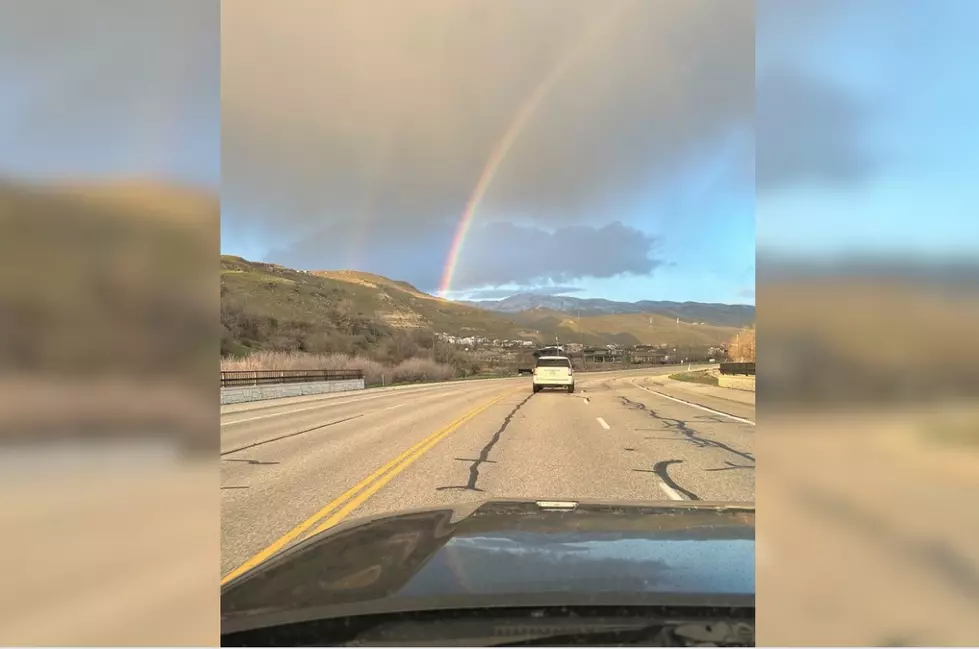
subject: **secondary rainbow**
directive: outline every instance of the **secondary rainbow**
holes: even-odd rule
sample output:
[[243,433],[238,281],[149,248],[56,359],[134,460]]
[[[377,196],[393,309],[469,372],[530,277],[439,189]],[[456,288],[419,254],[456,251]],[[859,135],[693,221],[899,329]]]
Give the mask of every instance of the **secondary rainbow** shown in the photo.
[[460,254],[474,219],[478,207],[496,175],[501,164],[522,130],[552,88],[571,65],[632,3],[628,0],[624,1],[604,19],[587,32],[585,36],[535,88],[529,97],[521,106],[509,127],[492,151],[458,222],[444,267],[438,295],[446,297],[450,289],[458,265]]

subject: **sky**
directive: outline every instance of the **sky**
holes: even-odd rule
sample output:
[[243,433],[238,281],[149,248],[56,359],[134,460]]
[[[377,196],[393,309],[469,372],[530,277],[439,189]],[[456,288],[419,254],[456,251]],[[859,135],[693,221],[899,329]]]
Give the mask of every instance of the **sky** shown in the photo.
[[91,179],[138,177],[185,183],[217,191],[220,186],[220,73],[219,4],[208,0],[4,0],[0,10],[0,176],[34,180]]
[[[424,290],[461,298],[497,297],[508,292],[564,292],[585,297],[750,303],[754,281],[754,20],[753,3],[745,0],[609,0],[471,0],[391,0],[324,2],[316,0],[237,0],[222,7],[222,252],[308,269],[355,268],[410,282]],[[461,219],[470,223],[463,236],[456,235]],[[455,270],[446,283],[446,266]]]
[[969,0],[759,0],[757,31],[756,227],[759,259],[769,252],[808,258],[861,254],[899,253],[920,259],[979,253],[979,221],[975,207],[979,202],[979,3]]
[[974,255],[979,244],[979,181],[979,3],[968,0],[625,1],[520,0],[376,0],[368,7],[353,0],[237,0],[222,7],[208,0],[27,0],[0,5],[0,176],[37,178],[151,176],[222,190],[222,252],[306,269],[353,268],[376,272],[437,292],[456,251],[449,296],[479,299],[526,291],[628,300],[659,299],[752,303],[757,250],[816,256],[845,250]]

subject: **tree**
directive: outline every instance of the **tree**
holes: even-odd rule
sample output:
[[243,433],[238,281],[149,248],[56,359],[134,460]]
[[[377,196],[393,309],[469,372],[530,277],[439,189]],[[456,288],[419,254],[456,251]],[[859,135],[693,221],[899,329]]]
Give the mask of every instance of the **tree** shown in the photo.
[[743,330],[728,342],[728,356],[732,362],[755,362],[756,358],[756,353],[755,329],[753,326]]

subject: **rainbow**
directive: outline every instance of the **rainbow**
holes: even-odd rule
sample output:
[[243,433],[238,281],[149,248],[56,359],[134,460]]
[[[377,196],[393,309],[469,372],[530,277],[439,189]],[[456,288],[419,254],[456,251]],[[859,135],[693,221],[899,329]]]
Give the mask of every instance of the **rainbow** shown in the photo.
[[464,211],[457,224],[444,267],[438,293],[442,298],[447,297],[457,268],[461,252],[474,219],[478,207],[496,175],[502,162],[526,124],[560,78],[578,57],[594,44],[597,40],[636,0],[624,0],[605,19],[593,26],[579,42],[537,86],[518,111],[515,117],[501,139],[493,149],[467,202]]

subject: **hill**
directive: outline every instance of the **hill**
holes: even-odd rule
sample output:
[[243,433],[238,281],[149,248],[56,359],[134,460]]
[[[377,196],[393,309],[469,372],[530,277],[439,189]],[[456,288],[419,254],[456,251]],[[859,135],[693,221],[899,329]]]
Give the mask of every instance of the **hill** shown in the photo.
[[459,337],[484,337],[490,340],[525,340],[540,343],[557,340],[594,345],[617,343],[621,345],[673,343],[687,345],[716,344],[732,338],[735,328],[682,324],[658,314],[604,315],[578,318],[559,311],[543,308],[505,314],[428,295],[407,283],[360,271],[299,271],[268,263],[252,262],[234,256],[221,256],[222,323],[223,327],[222,354],[242,355],[254,350],[300,351],[318,353],[366,354],[381,360],[399,362],[410,355],[410,349],[434,349],[436,332]]
[[0,324],[6,335],[0,347],[0,364],[9,369],[89,373],[101,371],[164,372],[177,368],[187,369],[210,365],[208,339],[213,340],[214,278],[202,265],[218,242],[219,198],[193,187],[146,182],[46,184],[0,179],[0,213],[4,216],[0,230],[0,249],[13,272],[0,277]]
[[367,273],[351,271],[299,271],[272,264],[248,261],[238,257],[221,256],[222,322],[224,326],[223,353],[245,353],[250,350],[261,349],[354,353],[375,352],[378,346],[397,344],[395,339],[413,338],[416,342],[437,332],[449,332],[454,335],[536,339],[536,334],[497,314],[424,294],[409,284]]
[[218,245],[219,197],[196,188],[159,182],[44,183],[0,177],[0,250],[9,271],[0,276],[0,364],[4,369],[0,389],[7,401],[0,411],[0,426],[8,443],[69,441],[76,444],[92,438],[183,440],[185,449],[216,453],[213,424],[216,281],[213,271],[213,252]]
[[735,305],[711,303],[660,301],[621,302],[597,298],[583,298],[529,294],[519,294],[500,300],[485,300],[464,303],[477,307],[502,313],[514,313],[535,309],[546,309],[581,316],[624,314],[648,314],[665,316],[670,319],[691,322],[702,322],[706,324],[733,327],[743,327],[752,324],[755,319],[755,307],[751,305]]
[[732,327],[681,322],[663,315],[648,313],[633,313],[585,316],[580,318],[564,313],[542,308],[511,314],[515,321],[547,330],[558,329],[569,332],[560,339],[570,342],[579,342],[583,340],[586,344],[595,344],[589,341],[599,340],[626,345],[656,345],[663,344],[689,346],[709,346],[729,341],[737,332],[739,328]]

